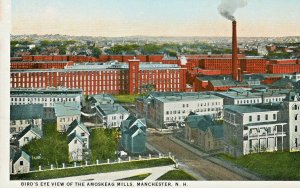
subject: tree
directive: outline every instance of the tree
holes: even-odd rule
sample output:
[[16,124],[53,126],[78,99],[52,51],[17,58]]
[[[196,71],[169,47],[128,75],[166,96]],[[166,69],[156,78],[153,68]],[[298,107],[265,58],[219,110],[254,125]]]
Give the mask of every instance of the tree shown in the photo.
[[114,159],[115,157],[115,152],[117,149],[117,145],[118,141],[117,132],[114,130],[99,128],[97,129],[93,129],[90,136],[91,140],[91,148],[92,160],[94,161],[99,160]]
[[66,53],[66,46],[64,45],[62,45],[58,47],[59,51],[60,56],[61,55],[65,55]]
[[93,57],[97,57],[98,59],[99,55],[100,57],[101,51],[99,48],[95,47],[94,47],[90,50],[92,50],[92,55]]
[[146,84],[142,85],[142,87],[145,91],[146,95],[147,95],[152,91],[155,89],[155,85],[153,84]]
[[40,47],[37,46],[33,48],[30,50],[30,52],[32,55],[37,55],[42,51]]

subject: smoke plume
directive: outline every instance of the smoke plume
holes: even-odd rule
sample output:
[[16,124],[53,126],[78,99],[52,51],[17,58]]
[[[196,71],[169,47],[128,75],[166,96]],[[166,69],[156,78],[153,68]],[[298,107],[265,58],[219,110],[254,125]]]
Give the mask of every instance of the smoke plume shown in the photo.
[[228,19],[232,21],[236,21],[235,20],[234,14],[237,8],[239,8],[243,7],[247,5],[247,0],[222,0],[220,5],[219,5],[218,9],[221,15]]

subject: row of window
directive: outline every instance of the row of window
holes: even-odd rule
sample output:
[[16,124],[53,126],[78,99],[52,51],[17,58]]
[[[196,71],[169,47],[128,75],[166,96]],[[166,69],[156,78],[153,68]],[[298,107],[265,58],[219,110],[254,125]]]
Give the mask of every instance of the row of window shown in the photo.
[[70,101],[75,101],[75,98],[23,98],[15,97],[11,97],[11,101],[26,101],[33,102],[31,101],[35,102],[38,101],[38,102],[42,101],[59,102],[67,101],[72,102]]
[[166,115],[179,114],[181,114],[181,111],[183,115],[184,114],[187,112],[204,112],[217,111],[221,111],[221,108],[200,108],[202,109],[190,110],[184,110],[180,111],[182,110],[167,111],[166,110]]
[[74,117],[69,118],[71,117],[66,118],[62,117],[64,118],[59,118],[59,121],[62,122],[67,122],[65,121],[70,122],[70,119],[72,121],[76,119],[77,121],[79,118],[80,117],[72,118]]
[[[265,114],[264,119],[264,120],[268,121],[269,119],[269,114]],[[261,115],[257,115],[256,118],[257,116],[256,121],[261,121]],[[249,116],[249,122],[252,122],[253,120],[252,116]],[[274,114],[273,115],[273,120],[276,120],[276,116],[278,115]]]

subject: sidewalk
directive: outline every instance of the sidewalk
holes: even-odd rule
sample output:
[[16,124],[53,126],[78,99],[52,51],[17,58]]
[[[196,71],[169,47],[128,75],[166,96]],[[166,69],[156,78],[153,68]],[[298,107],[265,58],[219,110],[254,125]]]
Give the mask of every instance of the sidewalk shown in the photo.
[[105,173],[92,174],[88,175],[76,176],[63,178],[51,179],[54,180],[58,180],[81,181],[93,180],[100,181],[113,181],[123,179],[129,177],[136,176],[141,174],[152,173],[144,180],[147,181],[154,181],[161,176],[167,172],[174,169],[174,165],[170,165],[168,166],[164,166],[148,168],[138,169],[132,170],[120,171]]
[[177,139],[172,136],[169,136],[169,139],[174,142],[189,150],[197,155],[206,159],[210,161],[234,172],[241,175],[250,180],[261,180],[263,179],[250,172],[237,166],[231,163],[227,162],[226,162],[215,157],[213,157],[206,153],[200,151]]

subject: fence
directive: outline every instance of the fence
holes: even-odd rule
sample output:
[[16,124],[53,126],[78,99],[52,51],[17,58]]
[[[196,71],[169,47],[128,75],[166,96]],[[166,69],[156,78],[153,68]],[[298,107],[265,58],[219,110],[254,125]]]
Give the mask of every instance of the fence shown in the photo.
[[125,159],[123,159],[119,158],[113,161],[112,161],[109,159],[108,159],[104,162],[105,161],[96,160],[96,163],[92,163],[88,161],[74,162],[70,164],[71,163],[63,163],[60,165],[54,165],[54,164],[43,166],[39,166],[37,170],[32,170],[32,168],[29,172],[25,172],[28,173],[37,172],[53,170],[58,170],[74,168],[88,167],[100,165],[104,165],[122,163],[126,163],[134,161],[142,161],[155,159],[170,158],[175,163],[175,167],[177,167],[177,161],[175,160],[175,156],[170,153],[166,156],[163,154],[159,153],[159,155],[152,155],[150,154],[146,156],[140,156],[142,155],[132,157],[130,156],[129,156]]

